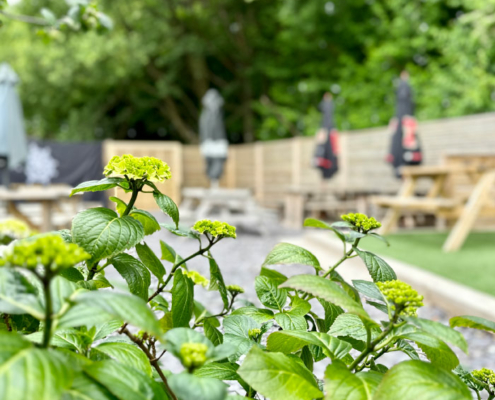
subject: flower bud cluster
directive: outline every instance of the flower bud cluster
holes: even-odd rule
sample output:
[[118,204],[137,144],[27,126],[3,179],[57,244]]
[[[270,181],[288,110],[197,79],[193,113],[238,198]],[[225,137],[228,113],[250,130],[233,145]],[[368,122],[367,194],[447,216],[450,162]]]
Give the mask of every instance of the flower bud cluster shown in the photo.
[[90,255],[77,245],[72,243],[66,243],[59,235],[53,234],[47,234],[32,238],[24,239],[14,244],[12,248],[4,254],[4,262],[13,266],[28,268],[35,268],[40,265],[53,270],[65,269],[90,258]]
[[261,334],[261,329],[256,328],[248,330],[248,334],[250,339],[257,340],[258,338]]
[[171,178],[171,173],[168,164],[154,157],[135,157],[131,155],[124,155],[122,156],[114,156],[107,165],[104,170],[104,175],[109,176],[114,175],[121,176],[125,175],[130,179],[141,179],[145,178],[149,181],[154,182],[163,182]]
[[[33,233],[29,227],[25,222],[15,219],[8,219],[0,222],[0,244],[7,244],[16,239],[21,239],[26,238],[32,235]],[[4,238],[9,238],[9,240],[4,240]]]
[[185,275],[191,279],[196,285],[200,285],[206,288],[209,284],[209,280],[196,271],[184,271],[184,275]]
[[214,237],[225,237],[236,238],[236,228],[224,222],[207,220],[208,219],[197,221],[193,227],[193,229],[202,234],[207,233]]
[[368,217],[364,214],[360,213],[351,213],[340,216],[344,221],[348,222],[357,228],[364,233],[366,233],[370,231],[381,227],[381,223],[377,221],[372,217]]
[[237,285],[229,285],[227,286],[226,287],[227,291],[234,295],[235,294],[241,294],[245,292],[243,288]]
[[495,388],[495,372],[491,370],[486,368],[481,368],[483,369],[471,371],[472,376],[482,382],[488,385],[494,386]]
[[398,280],[389,280],[391,281],[377,282],[376,285],[387,300],[391,304],[393,309],[399,311],[399,315],[404,316],[415,316],[417,309],[423,305],[423,296],[419,295],[410,285]]
[[208,350],[207,345],[200,343],[184,343],[180,349],[180,357],[184,366],[188,369],[191,370],[201,367],[205,363],[207,359],[206,355]]

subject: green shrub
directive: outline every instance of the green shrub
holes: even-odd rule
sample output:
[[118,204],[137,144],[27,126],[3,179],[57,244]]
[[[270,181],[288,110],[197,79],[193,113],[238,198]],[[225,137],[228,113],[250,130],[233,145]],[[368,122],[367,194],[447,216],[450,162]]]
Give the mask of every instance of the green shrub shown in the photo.
[[[191,230],[179,227],[179,212],[174,202],[156,188],[153,182],[171,178],[168,166],[160,160],[128,156],[114,160],[105,170],[108,176],[129,171],[129,175],[113,176],[79,185],[72,193],[104,190],[119,187],[132,194],[129,203],[114,197],[117,212],[104,208],[88,209],[76,215],[71,229],[16,240],[2,248],[0,275],[0,310],[3,322],[0,326],[0,398],[21,400],[97,400],[192,399],[215,400],[248,398],[278,400],[370,400],[471,399],[473,391],[479,398],[483,391],[491,400],[495,394],[495,373],[486,369],[470,372],[460,367],[458,358],[449,346],[454,345],[467,353],[466,339],[453,327],[468,327],[495,332],[495,323],[476,317],[454,317],[449,326],[416,317],[416,310],[422,306],[423,297],[407,284],[398,280],[393,270],[383,259],[358,247],[361,240],[384,239],[372,231],[381,224],[361,214],[345,215],[342,221],[331,225],[314,219],[305,220],[305,226],[328,230],[343,242],[343,256],[333,266],[324,270],[313,253],[292,244],[280,243],[268,254],[254,283],[261,307],[235,301],[245,291],[240,286],[226,284],[211,250],[219,241],[236,238],[235,228],[222,222],[198,221]],[[198,251],[184,258],[166,243],[161,241],[162,257],[155,255],[145,241],[145,237],[161,229],[198,242]],[[336,270],[346,259],[360,257],[371,276],[371,281],[356,280],[347,283]],[[214,315],[194,299],[194,284],[218,292],[224,308]],[[172,219],[173,224],[161,224],[149,213],[134,207],[137,196],[150,193],[162,211]],[[314,268],[314,273],[287,277],[269,266],[300,263]],[[110,265],[126,280],[130,294],[116,291],[104,275]],[[187,268],[187,262],[196,257],[205,257],[210,267],[209,279]],[[399,351],[412,358],[389,369],[379,361],[384,354]],[[162,357],[168,351],[185,366],[182,373],[167,372]],[[329,360],[325,376],[313,376],[314,363]],[[363,307],[364,301],[382,313],[381,321],[374,321]],[[226,381],[237,381],[243,395],[228,395]],[[157,288],[150,288],[152,274],[157,278]],[[125,252],[135,247],[138,258]]]

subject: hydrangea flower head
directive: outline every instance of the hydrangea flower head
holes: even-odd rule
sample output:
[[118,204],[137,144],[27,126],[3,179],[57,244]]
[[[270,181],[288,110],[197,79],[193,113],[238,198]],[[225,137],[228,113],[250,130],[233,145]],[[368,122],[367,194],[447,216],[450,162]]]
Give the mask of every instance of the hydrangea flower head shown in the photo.
[[245,292],[243,288],[237,285],[229,285],[227,286],[226,287],[227,291],[228,291],[232,294],[241,294]]
[[472,376],[482,382],[488,385],[495,386],[495,372],[491,370],[486,368],[481,368],[483,369],[471,371]]
[[207,233],[214,237],[225,237],[236,238],[236,228],[224,222],[207,220],[208,219],[197,221],[193,227],[193,229],[202,234]]
[[200,343],[184,343],[180,349],[180,357],[184,366],[189,370],[193,370],[202,366],[206,362],[207,358],[206,354],[207,354],[208,349],[207,345]]
[[351,213],[340,216],[344,221],[348,222],[358,229],[358,231],[363,231],[361,232],[366,233],[370,231],[381,227],[381,223],[375,220],[375,218],[366,216],[365,214],[359,213]]
[[249,338],[253,339],[254,340],[258,339],[258,338],[261,334],[261,329],[257,328],[253,328],[255,329],[250,329],[248,332]]
[[40,265],[53,270],[65,269],[90,258],[90,255],[77,245],[72,243],[66,243],[61,236],[54,234],[46,234],[22,240],[14,244],[11,249],[4,254],[4,259],[5,263],[15,266],[27,268],[35,268]]
[[168,164],[154,157],[135,157],[131,155],[124,155],[122,156],[114,156],[107,165],[104,170],[104,175],[109,176],[126,176],[130,179],[141,179],[145,178],[149,181],[154,182],[163,182],[171,178],[171,173]]
[[423,306],[423,296],[420,296],[416,290],[415,290],[409,285],[399,280],[389,280],[391,281],[377,282],[376,285],[391,305],[394,310],[399,310],[400,315],[407,316],[416,316],[416,312],[419,307]]

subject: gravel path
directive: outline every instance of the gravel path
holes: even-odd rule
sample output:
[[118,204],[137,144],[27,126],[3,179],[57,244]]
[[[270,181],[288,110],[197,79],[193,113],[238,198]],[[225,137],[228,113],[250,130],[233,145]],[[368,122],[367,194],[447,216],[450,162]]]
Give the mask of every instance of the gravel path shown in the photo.
[[[278,227],[273,227],[267,236],[260,236],[240,231],[236,240],[226,239],[213,248],[212,253],[222,271],[226,284],[236,284],[245,288],[246,292],[242,297],[247,300],[259,305],[254,288],[254,279],[258,275],[264,259],[271,249],[282,240],[291,237],[297,237],[300,233],[288,231]],[[477,369],[483,367],[495,369],[495,336],[486,332],[469,329],[462,329],[469,344],[469,356],[466,355],[456,348],[453,348],[463,365],[471,369]],[[191,239],[178,237],[163,230],[149,238],[147,242],[157,254],[161,255],[160,244],[161,239],[174,248],[179,255],[186,257],[198,250],[197,242]],[[201,287],[195,286],[195,299],[204,304],[210,312],[215,313],[221,311],[222,305],[218,292],[209,292]],[[419,310],[419,316],[448,324],[449,315],[439,308],[427,305]],[[188,262],[188,268],[196,270],[208,278],[209,274],[208,260],[200,257]],[[408,358],[401,353],[395,352],[382,357],[380,362],[389,366]],[[298,273],[312,273],[312,268],[305,266],[290,266],[279,269],[286,275],[292,275]],[[164,362],[168,369],[175,371],[181,368],[173,357],[165,357]],[[323,361],[315,365],[315,375],[322,377],[327,364]],[[378,318],[384,317],[381,313],[373,308],[366,308],[372,316]],[[109,277],[115,278],[115,274],[109,274]],[[170,265],[165,265],[168,271]]]

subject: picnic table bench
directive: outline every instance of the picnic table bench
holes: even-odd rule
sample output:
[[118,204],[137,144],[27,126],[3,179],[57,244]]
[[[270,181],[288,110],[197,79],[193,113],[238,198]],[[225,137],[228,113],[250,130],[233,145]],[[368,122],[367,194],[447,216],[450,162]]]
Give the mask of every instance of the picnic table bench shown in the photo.
[[[406,167],[402,168],[403,181],[402,186],[396,196],[375,196],[372,201],[377,205],[388,209],[382,223],[381,234],[387,234],[396,227],[400,217],[405,213],[411,211],[431,214],[435,215],[438,221],[451,221],[453,226],[447,239],[443,246],[443,250],[447,252],[457,250],[461,247],[478,218],[483,215],[495,213],[495,204],[490,196],[495,184],[495,155],[462,155],[454,154],[445,157],[444,164],[439,166],[428,166]],[[424,197],[416,194],[419,180],[428,179],[432,184]]]

